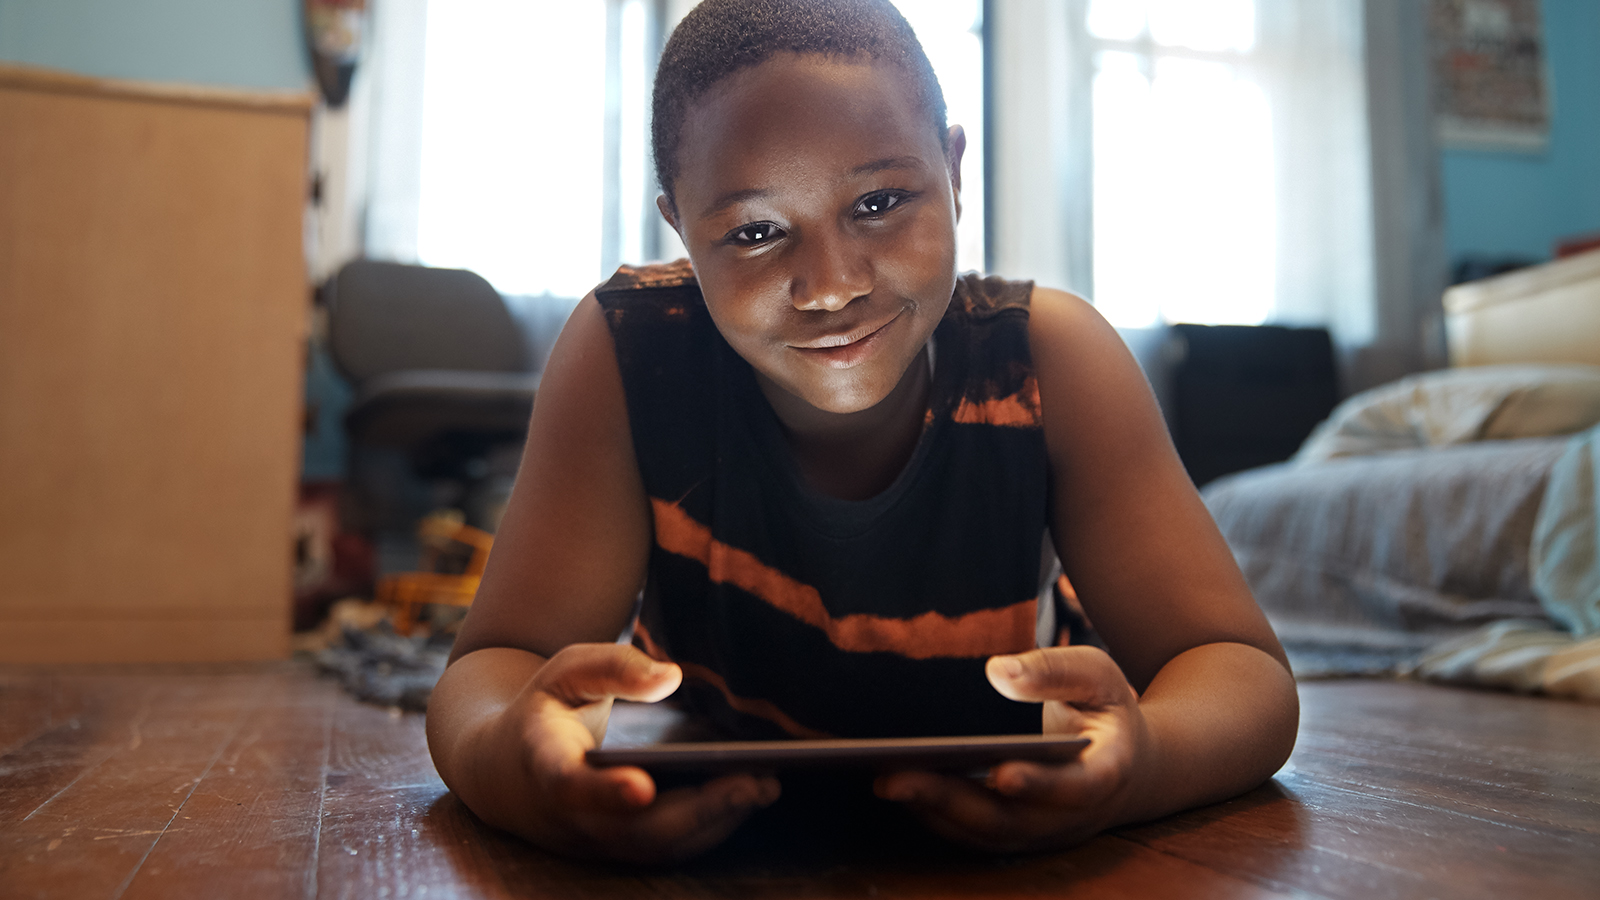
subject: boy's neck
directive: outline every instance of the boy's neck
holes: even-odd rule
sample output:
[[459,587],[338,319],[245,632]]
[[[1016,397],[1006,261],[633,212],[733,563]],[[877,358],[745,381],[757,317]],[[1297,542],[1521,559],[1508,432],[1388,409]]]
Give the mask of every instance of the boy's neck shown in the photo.
[[911,364],[893,391],[879,404],[860,412],[842,414],[820,411],[757,374],[759,384],[777,416],[802,475],[814,490],[844,500],[866,500],[885,490],[902,471],[912,455],[924,427],[931,381],[926,347]]

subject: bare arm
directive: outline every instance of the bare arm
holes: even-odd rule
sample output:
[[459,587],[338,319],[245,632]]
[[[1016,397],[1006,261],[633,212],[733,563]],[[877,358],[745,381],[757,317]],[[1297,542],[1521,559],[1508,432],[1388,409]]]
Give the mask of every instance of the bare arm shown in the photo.
[[1150,730],[1153,751],[1123,820],[1137,820],[1228,797],[1261,783],[1286,761],[1297,731],[1298,701],[1284,652],[1248,589],[1228,547],[1179,461],[1147,382],[1116,332],[1083,300],[1058,291],[1035,290],[1031,330],[1052,468],[1052,533],[1058,551],[1091,620],[1140,698],[1139,706]]
[[582,855],[646,861],[687,857],[718,842],[755,807],[776,799],[777,783],[743,774],[659,795],[647,773],[635,768],[593,769],[584,762],[583,752],[600,744],[613,698],[651,701],[665,698],[682,680],[676,665],[655,663],[637,650],[614,643],[628,621],[645,573],[652,533],[646,497],[635,460],[620,372],[602,311],[592,295],[581,301],[555,345],[537,397],[521,468],[476,599],[456,641],[451,662],[429,701],[427,732],[432,759],[447,785],[482,819],[549,848]]
[[1051,537],[1084,607],[1112,655],[1086,647],[1054,648],[990,660],[988,675],[998,690],[1016,700],[1045,701],[1045,731],[1084,732],[1093,742],[1080,761],[1056,768],[1014,761],[994,770],[987,791],[957,782],[918,776],[880,783],[880,793],[918,805],[934,827],[955,838],[995,848],[1054,846],[1085,839],[1106,827],[1155,817],[1240,793],[1266,780],[1289,756],[1297,730],[1298,700],[1285,656],[1172,447],[1154,397],[1119,336],[1087,303],[1060,291],[1034,290],[1029,332],[1041,397],[1051,476]]
[[591,295],[579,303],[554,346],[538,392],[520,470],[476,599],[452,652],[452,661],[483,647],[515,647],[548,657],[571,642],[614,641],[626,626],[636,594],[643,584],[652,531],[649,508],[635,459],[621,378],[610,335],[597,300]]

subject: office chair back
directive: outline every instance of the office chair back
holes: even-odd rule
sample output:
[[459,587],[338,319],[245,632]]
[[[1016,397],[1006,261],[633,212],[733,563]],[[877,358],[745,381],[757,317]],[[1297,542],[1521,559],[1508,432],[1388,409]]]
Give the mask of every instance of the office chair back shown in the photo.
[[484,278],[470,271],[358,260],[343,267],[330,283],[330,349],[337,366],[356,384],[386,373],[411,370],[523,372],[528,363],[524,337],[499,293]]

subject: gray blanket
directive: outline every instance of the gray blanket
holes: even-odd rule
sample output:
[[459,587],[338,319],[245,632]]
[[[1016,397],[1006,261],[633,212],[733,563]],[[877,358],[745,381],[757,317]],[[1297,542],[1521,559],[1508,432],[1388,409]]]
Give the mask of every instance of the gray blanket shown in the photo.
[[1365,673],[1406,668],[1425,647],[1472,632],[1486,623],[1509,618],[1546,619],[1530,581],[1529,548],[1547,480],[1569,439],[1558,437],[1470,444],[1351,457],[1309,465],[1286,464],[1240,473],[1209,484],[1204,496],[1248,580],[1302,676]]

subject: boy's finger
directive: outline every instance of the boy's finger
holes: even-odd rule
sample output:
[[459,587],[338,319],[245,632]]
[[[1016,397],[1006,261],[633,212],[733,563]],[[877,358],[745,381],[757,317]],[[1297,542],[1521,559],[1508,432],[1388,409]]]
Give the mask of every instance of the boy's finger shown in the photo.
[[610,813],[635,813],[649,806],[658,797],[655,783],[647,773],[635,767],[621,766],[598,769],[585,766],[564,774],[557,789],[559,800],[569,808],[594,810]]
[[579,706],[613,697],[644,702],[656,702],[671,694],[681,682],[681,670],[675,665],[654,660],[634,647],[613,644],[578,644],[568,646],[550,658],[535,677],[540,689],[572,706]]
[[[776,800],[780,790],[776,779],[733,774],[694,788],[680,788],[661,794],[649,809],[630,817],[618,835],[626,857],[649,862],[686,859],[719,844],[755,810]],[[609,831],[619,824],[613,820],[592,822],[591,827]]]
[[[1082,808],[1033,802],[1033,797],[1015,799],[1003,796],[963,779],[927,776],[928,781],[917,779],[917,795],[906,802],[931,830],[949,839],[996,852],[1006,852],[1053,847],[1099,832],[1099,827],[1085,828]],[[1036,766],[1031,763],[1006,763],[1010,765]]]
[[1082,735],[1089,727],[1091,720],[1089,714],[1072,705],[1056,701],[1046,701],[1043,705],[1042,725],[1044,733],[1061,735],[1070,734]]
[[594,736],[572,711],[555,699],[547,698],[542,702],[558,711],[535,718],[525,735],[525,744],[530,754],[528,761],[538,792],[569,808],[616,810],[635,810],[649,805],[655,798],[655,782],[641,769],[626,766],[597,768],[587,762],[584,754],[595,746]]
[[1045,765],[1022,761],[1010,761],[993,768],[986,784],[999,794],[1025,803],[1063,808],[1082,808],[1093,804],[1107,792],[1099,780],[1081,764]]
[[1057,701],[1090,708],[1101,708],[1138,701],[1114,660],[1102,650],[1090,647],[1057,647],[1035,650],[1020,654],[990,657],[986,665],[986,674],[996,690],[1009,699],[1027,702]]
[[924,773],[905,772],[892,775],[880,780],[878,794],[886,799],[901,802],[923,817],[928,824],[945,837],[1000,849],[996,841],[1011,830],[1009,816],[1002,800],[992,792],[967,780]]
[[968,780],[922,772],[900,772],[881,778],[876,793],[885,799],[903,803],[925,814],[933,814],[969,825],[984,828],[999,828],[1001,812],[997,797],[991,792]]

